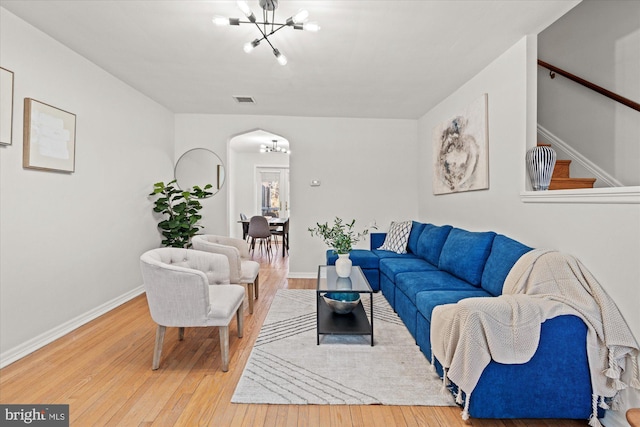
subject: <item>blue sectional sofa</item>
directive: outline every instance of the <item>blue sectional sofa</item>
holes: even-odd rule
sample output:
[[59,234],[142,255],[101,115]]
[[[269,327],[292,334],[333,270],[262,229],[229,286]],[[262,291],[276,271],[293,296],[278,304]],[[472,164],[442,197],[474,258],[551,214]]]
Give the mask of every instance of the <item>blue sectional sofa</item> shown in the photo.
[[[446,225],[440,226],[413,221],[407,245],[407,253],[401,254],[376,249],[384,243],[385,233],[372,233],[371,238],[371,250],[353,250],[350,257],[354,265],[359,265],[375,291],[381,291],[413,336],[424,355],[431,361],[430,324],[432,311],[437,305],[455,303],[462,299],[472,297],[494,297],[501,294],[504,281],[514,263],[531,248],[506,236],[492,232],[472,232]],[[548,320],[542,324],[540,343],[532,359],[525,364],[505,365],[492,361],[483,373],[470,401],[469,414],[477,418],[555,418],[588,419],[592,412],[592,395],[586,348],[587,327],[580,318],[569,314]],[[327,250],[327,265],[333,265],[338,256]],[[442,376],[442,368],[436,360],[436,369]],[[458,392],[454,383],[451,392]]]

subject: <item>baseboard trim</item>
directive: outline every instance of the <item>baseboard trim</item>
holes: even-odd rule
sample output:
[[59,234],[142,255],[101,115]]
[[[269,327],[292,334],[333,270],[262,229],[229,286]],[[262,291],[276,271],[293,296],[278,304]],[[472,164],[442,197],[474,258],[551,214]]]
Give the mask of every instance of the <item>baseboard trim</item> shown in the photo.
[[140,286],[132,290],[89,311],[66,322],[19,345],[0,354],[0,369],[20,359],[52,342],[78,328],[123,304],[144,293],[144,287]]
[[287,276],[288,278],[295,279],[316,279],[317,277],[317,272],[290,272]]

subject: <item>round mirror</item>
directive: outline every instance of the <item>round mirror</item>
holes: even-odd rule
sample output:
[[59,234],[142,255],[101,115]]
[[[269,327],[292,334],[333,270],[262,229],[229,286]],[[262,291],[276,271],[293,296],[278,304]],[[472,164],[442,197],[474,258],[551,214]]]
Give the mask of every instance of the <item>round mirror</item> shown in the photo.
[[188,191],[196,185],[203,189],[206,184],[211,184],[213,187],[207,190],[215,194],[222,188],[225,178],[225,169],[222,161],[218,155],[210,150],[202,148],[195,148],[184,153],[178,160],[175,167],[174,174],[178,187],[183,190]]

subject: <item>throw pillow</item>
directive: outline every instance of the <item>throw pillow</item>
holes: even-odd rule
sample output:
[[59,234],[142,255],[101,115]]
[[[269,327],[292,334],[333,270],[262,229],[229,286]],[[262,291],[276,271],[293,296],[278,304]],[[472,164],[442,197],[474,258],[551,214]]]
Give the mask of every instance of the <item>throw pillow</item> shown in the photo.
[[403,254],[407,253],[407,245],[412,226],[412,221],[404,221],[400,222],[392,222],[388,233],[382,246],[379,247],[378,250],[385,250],[394,252],[399,254]]

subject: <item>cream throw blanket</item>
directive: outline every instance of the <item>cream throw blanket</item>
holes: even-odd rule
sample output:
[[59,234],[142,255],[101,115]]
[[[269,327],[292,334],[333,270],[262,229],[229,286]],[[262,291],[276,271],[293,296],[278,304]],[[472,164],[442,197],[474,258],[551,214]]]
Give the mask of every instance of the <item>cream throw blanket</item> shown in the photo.
[[[548,250],[534,250],[522,256],[512,268],[505,281],[502,295],[494,298],[467,298],[456,303],[438,306],[433,311],[431,322],[431,337],[432,353],[445,368],[444,385],[450,379],[467,395],[462,417],[467,420],[470,397],[483,371],[492,359],[499,363],[508,364],[526,363],[535,354],[540,336],[540,324],[546,320],[564,314],[572,314],[582,318],[588,328],[587,349],[593,394],[593,412],[589,421],[590,426],[601,426],[597,416],[598,398],[601,407],[608,408],[604,398],[612,398],[616,407],[618,392],[628,386],[640,389],[640,375],[638,371],[638,345],[618,308],[587,269],[574,257]],[[458,392],[457,402],[462,404],[462,393]],[[628,372],[625,381],[622,377],[623,372]]]

